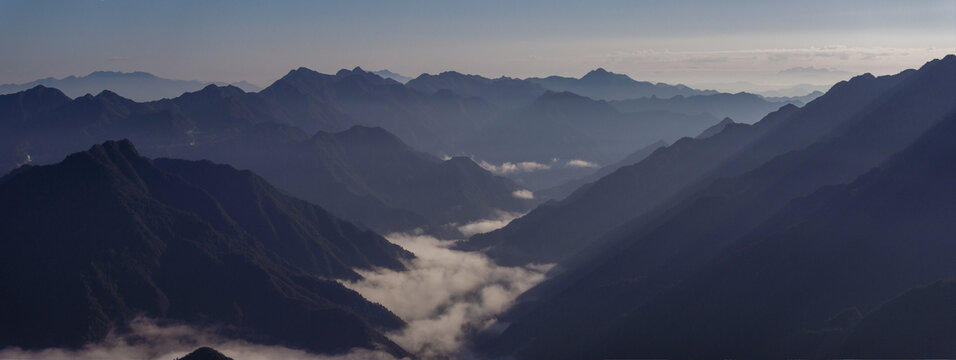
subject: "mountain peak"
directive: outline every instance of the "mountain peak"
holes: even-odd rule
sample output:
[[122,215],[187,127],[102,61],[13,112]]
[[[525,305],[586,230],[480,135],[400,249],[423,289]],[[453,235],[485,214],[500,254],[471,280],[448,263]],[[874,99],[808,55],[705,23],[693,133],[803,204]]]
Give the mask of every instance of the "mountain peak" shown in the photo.
[[95,96],[96,98],[115,99],[124,99],[119,95],[114,92],[107,89],[104,89],[99,93]]
[[234,360],[226,356],[218,351],[208,347],[200,347],[194,351],[178,360]]
[[70,100],[63,92],[58,89],[41,85],[37,85],[27,90],[19,92],[26,96],[57,97],[55,98]]
[[126,157],[139,157],[139,154],[133,143],[127,139],[122,139],[120,140],[110,140],[100,144],[93,145],[87,152],[91,154],[107,154],[111,155],[116,154],[122,155]]
[[718,123],[706,129],[696,136],[696,139],[702,139],[710,137],[715,135],[721,132],[729,126],[734,126],[732,125],[738,124],[729,117],[726,117]]
[[43,91],[47,89],[52,89],[54,88],[47,87],[41,84],[39,84],[29,89],[24,91],[25,92],[39,92]]
[[305,67],[300,67],[289,71],[285,76],[284,76],[265,89],[263,90],[267,90],[278,84],[299,84],[293,86],[300,86],[304,84],[319,82],[329,79],[331,76],[321,73]]
[[240,95],[246,93],[242,89],[233,85],[229,85],[221,86],[214,84],[209,84],[200,90],[189,94],[197,94],[206,96],[223,98],[231,96]]
[[300,67],[289,71],[286,76],[282,78],[297,77],[311,75],[319,74],[319,73],[311,69],[304,67]]
[[345,77],[351,75],[359,75],[366,74],[366,72],[359,67],[356,67],[351,70],[346,69],[342,69],[337,72],[336,72],[335,76],[341,78],[341,77]]
[[67,103],[72,100],[58,89],[41,85],[37,85],[29,89],[10,94],[0,95],[0,114],[19,114],[23,116],[28,113],[33,113],[47,109],[54,108]]
[[583,80],[589,79],[596,80],[607,79],[626,80],[632,80],[627,75],[614,73],[608,71],[603,68],[598,68],[589,72],[580,79]]

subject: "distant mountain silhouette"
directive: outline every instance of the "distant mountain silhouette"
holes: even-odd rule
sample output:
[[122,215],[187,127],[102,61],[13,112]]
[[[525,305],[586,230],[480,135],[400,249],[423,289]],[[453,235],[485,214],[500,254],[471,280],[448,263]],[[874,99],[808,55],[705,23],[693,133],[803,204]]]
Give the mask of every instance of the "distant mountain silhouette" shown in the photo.
[[493,106],[478,98],[464,98],[452,93],[426,94],[407,87],[391,79],[385,79],[361,69],[342,70],[334,75],[326,75],[302,67],[290,72],[258,94],[285,112],[280,121],[297,127],[309,133],[320,131],[340,131],[354,125],[381,127],[397,135],[415,148],[435,154],[453,152],[457,140],[486,124],[497,112]]
[[[542,206],[498,232],[472,237],[475,246],[498,246],[487,252],[505,262],[563,260],[563,272],[530,292],[523,310],[501,320],[512,324],[502,333],[482,345],[487,352],[525,357],[652,357],[703,358],[830,357],[869,313],[905,290],[956,275],[946,256],[954,251],[951,234],[956,192],[952,157],[956,150],[951,139],[956,130],[956,86],[947,80],[956,75],[956,55],[892,76],[863,75],[837,85],[802,109],[785,107],[751,126],[730,124],[721,133],[702,139],[685,139],[574,193],[563,202]],[[648,190],[674,194],[653,209],[640,211],[621,226],[601,229],[608,221],[587,216],[588,212],[603,203],[605,217],[618,213],[622,203],[653,200]],[[677,191],[650,181],[677,169],[674,164],[703,155],[706,148],[719,165],[668,179],[698,178]],[[894,344],[909,354],[931,354],[909,333]],[[715,155],[734,138],[745,146],[727,155]],[[592,235],[568,232],[578,230],[560,225],[570,221],[592,230]],[[535,235],[533,226],[549,226],[547,239]],[[851,356],[868,352],[842,350]],[[589,309],[578,314],[567,309]]]
[[431,226],[433,231],[451,236],[457,236],[454,229],[442,229],[441,225],[454,222],[468,222],[493,216],[498,211],[525,211],[535,204],[532,200],[515,198],[511,193],[522,188],[507,179],[492,175],[467,158],[456,158],[446,161],[414,150],[384,129],[357,126],[339,133],[320,132],[305,142],[273,146],[270,155],[257,157],[249,152],[222,155],[230,162],[246,166],[274,178],[277,185],[317,204],[325,204],[335,212],[351,219],[356,219],[383,231],[406,231],[416,227]]
[[411,80],[412,78],[395,73],[385,69],[383,70],[375,71],[371,71],[371,73],[375,74],[383,78],[391,79],[403,84],[405,84]]
[[176,80],[161,78],[146,72],[134,72],[128,73],[108,71],[97,71],[81,77],[71,76],[62,79],[48,78],[41,79],[21,84],[6,84],[0,85],[0,94],[7,94],[19,92],[41,85],[59,89],[72,98],[80,97],[87,94],[97,94],[105,90],[119,93],[124,97],[138,101],[149,101],[176,97],[184,93],[198,90],[210,84],[221,85],[234,85],[246,91],[258,91],[262,88],[244,81],[230,84],[217,82],[213,83],[190,80]]
[[374,304],[329,278],[358,279],[352,268],[403,268],[402,261],[413,256],[374,233],[338,219],[314,205],[286,196],[252,173],[210,163],[160,159],[154,161],[140,156],[129,141],[105,143],[72,155],[56,165],[23,168],[0,184],[0,267],[2,281],[18,290],[0,295],[0,323],[0,346],[18,346],[26,348],[74,347],[103,339],[113,327],[121,331],[130,320],[139,315],[219,327],[225,335],[327,353],[340,353],[354,347],[382,349],[398,356],[406,353],[382,335],[379,329],[398,329],[404,323],[380,305]]
[[708,90],[696,90],[683,85],[672,85],[661,83],[654,83],[634,80],[626,75],[609,72],[601,68],[591,71],[579,79],[567,77],[553,76],[542,78],[529,78],[525,80],[541,85],[548,90],[559,92],[566,91],[595,99],[606,100],[617,100],[634,99],[655,96],[661,98],[668,98],[679,95],[687,96],[716,94],[716,91]]
[[[655,207],[714,168],[723,160],[745,147],[762,129],[758,127],[740,124],[732,127],[734,131],[723,131],[722,135],[702,140],[682,139],[654,153],[636,164],[620,168],[609,175],[579,189],[560,202],[549,202],[541,205],[524,217],[514,220],[506,227],[489,233],[473,236],[468,242],[460,244],[460,248],[476,250],[495,247],[488,253],[503,263],[552,262],[557,261],[585,246],[588,240],[593,240],[605,232]],[[772,119],[787,117],[799,109],[791,105],[767,116]]]
[[774,102],[784,102],[803,103],[807,103],[824,94],[824,92],[819,90],[815,90],[804,95],[796,96],[763,96],[766,100]]
[[[462,155],[496,164],[531,161],[542,162],[560,158],[564,161],[581,160],[602,165],[618,161],[628,154],[659,139],[671,141],[703,131],[699,124],[714,121],[709,114],[682,114],[657,110],[621,115],[605,104],[598,106],[587,105],[587,97],[569,97],[566,105],[548,105],[565,102],[560,92],[547,94],[542,86],[531,81],[507,78],[491,79],[448,72],[433,76],[425,74],[406,85],[357,68],[330,75],[299,67],[258,93],[247,93],[234,86],[209,86],[171,99],[135,104],[110,91],[79,97],[76,105],[56,111],[49,106],[36,108],[48,114],[30,126],[29,134],[23,134],[24,124],[17,122],[0,154],[4,169],[30,161],[49,163],[90,143],[118,137],[131,137],[148,155],[181,155],[182,148],[196,143],[249,143],[302,141],[319,131],[340,132],[355,126],[380,127],[396,135],[414,148],[435,155]],[[590,169],[556,166],[546,173],[505,173],[524,186],[538,189],[553,186],[588,174]],[[544,134],[540,150],[529,143],[527,135]],[[540,131],[552,122],[559,124],[554,131]],[[58,128],[65,123],[77,126],[69,130]],[[492,144],[484,140],[504,134]],[[164,149],[160,154],[151,151],[158,148]],[[567,150],[560,145],[569,141]],[[575,131],[585,135],[576,138]]]
[[734,94],[720,93],[721,94],[684,96],[680,95],[665,99],[657,97],[624,100],[610,102],[613,106],[623,112],[633,112],[640,111],[661,110],[684,114],[692,114],[707,113],[720,118],[729,117],[738,122],[747,123],[754,123],[769,113],[787,104],[793,104],[799,106],[806,104],[798,100],[792,100],[772,101],[757,95],[746,93],[738,93]]
[[[718,119],[708,115],[685,115],[662,111],[653,111],[633,113],[621,113],[606,102],[595,100],[568,92],[546,92],[530,105],[505,113],[499,121],[477,133],[462,145],[467,152],[481,154],[482,159],[495,163],[525,161],[549,163],[554,159],[578,159],[603,164],[619,161],[632,152],[659,140],[674,141],[683,136],[695,134],[716,123]],[[522,183],[533,188],[553,187],[563,181],[558,178],[556,183],[547,183],[539,180],[535,183]],[[589,170],[585,169],[575,178],[588,174]]]
[[451,70],[437,75],[423,74],[407,83],[407,86],[426,93],[435,93],[441,90],[448,90],[460,95],[468,97],[479,97],[497,106],[504,108],[515,108],[529,105],[546,91],[543,87],[531,81],[503,77],[496,79],[490,79],[475,75],[465,75]]
[[[499,211],[526,211],[535,203],[531,200],[513,198],[512,193],[522,187],[477,167],[443,167],[439,158],[415,151],[393,135],[380,128],[355,127],[339,133],[321,132],[312,137],[288,123],[284,108],[275,106],[268,98],[233,87],[219,87],[210,85],[200,91],[157,102],[137,103],[110,92],[70,100],[54,89],[39,87],[23,93],[0,96],[0,113],[11,115],[0,122],[6,131],[0,134],[5,170],[29,162],[41,164],[53,162],[89,143],[114,138],[132,138],[146,155],[167,156],[199,160],[208,159],[254,170],[281,188],[308,201],[322,205],[335,213],[383,232],[406,231],[417,228],[445,236],[459,236],[453,227],[442,227],[446,223],[471,221],[494,215]],[[426,197],[434,201],[420,201]]]
[[175,360],[234,360],[231,358],[227,357],[214,349],[207,347],[201,347],[181,358]]
[[[752,126],[741,124],[728,126],[715,136],[702,139],[682,139],[637,164],[622,169],[573,194],[559,204],[545,204],[502,229],[472,237],[473,245],[462,244],[463,248],[485,248],[498,244],[503,245],[489,251],[491,255],[510,261],[554,261],[562,259],[564,254],[572,254],[613,228],[663,205],[672,198],[686,196],[722,177],[735,177],[760,166],[775,156],[803,148],[830,136],[835,131],[856,122],[879,105],[878,99],[896,94],[892,91],[917,71],[910,70],[897,75],[876,78],[871,75],[864,75],[836,84],[827,94],[800,108],[788,104]],[[938,113],[947,107],[943,105],[923,111],[916,108],[917,100],[907,96],[905,110],[915,114]],[[921,129],[915,125],[934,120],[923,116],[921,121],[897,132],[898,139],[905,139]],[[856,158],[866,160],[871,165],[880,160],[881,151],[867,151]],[[945,70],[944,60],[926,64],[924,73]],[[846,168],[841,180],[848,181],[859,172]],[[913,93],[922,93],[927,88],[910,84]],[[812,191],[814,183],[803,181],[803,191]],[[818,170],[808,169],[807,174],[832,174]],[[940,99],[939,95],[927,95],[923,99]],[[551,232],[572,224],[574,228]],[[789,177],[787,183],[797,181],[795,177]],[[846,158],[857,153],[845,153]],[[762,201],[763,207],[771,203]],[[887,145],[882,151],[893,148]]]

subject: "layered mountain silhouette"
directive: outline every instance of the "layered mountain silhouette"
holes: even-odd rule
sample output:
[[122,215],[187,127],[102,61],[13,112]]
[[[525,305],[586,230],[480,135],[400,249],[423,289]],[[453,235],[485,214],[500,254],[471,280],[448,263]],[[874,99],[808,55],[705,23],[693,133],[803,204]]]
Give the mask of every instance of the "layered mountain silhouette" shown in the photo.
[[747,93],[738,93],[734,94],[720,93],[721,94],[684,96],[680,95],[669,98],[660,98],[655,96],[637,99],[620,100],[610,102],[613,106],[623,112],[652,111],[650,110],[666,111],[684,114],[693,114],[706,113],[719,117],[729,117],[738,122],[749,123],[755,123],[769,113],[787,104],[793,104],[799,106],[806,104],[799,100],[769,100],[758,95]]
[[403,84],[409,82],[413,78],[392,72],[387,69],[376,71],[370,71],[370,72],[379,76],[383,78],[391,79]]
[[[860,75],[805,98],[774,98],[745,93],[728,94],[636,80],[598,68],[581,78],[488,78],[451,71],[409,79],[387,71],[368,72],[358,68],[328,74],[297,68],[258,93],[214,84],[153,101],[135,101],[121,87],[75,95],[42,84],[0,97],[0,170],[0,228],[0,279],[13,290],[0,294],[0,347],[78,347],[129,331],[135,318],[195,326],[232,338],[326,354],[341,354],[355,348],[383,351],[397,357],[410,355],[383,335],[407,325],[388,310],[338,283],[359,280],[369,270],[403,271],[415,256],[378,235],[393,232],[424,233],[445,239],[461,239],[460,225],[509,213],[530,212],[497,230],[454,243],[453,249],[480,252],[500,265],[556,264],[546,280],[526,293],[487,330],[467,329],[468,351],[494,358],[956,358],[955,266],[956,202],[956,55],[893,76]],[[173,84],[146,74],[93,73],[89,77],[54,80],[64,87],[114,77],[151,91]],[[229,359],[211,348],[199,348],[186,359]],[[480,296],[495,296],[492,286]]]
[[[658,140],[672,141],[682,136],[691,136],[716,122],[716,117],[695,111],[681,113],[670,110],[649,110],[623,113],[604,103],[568,93],[548,92],[545,87],[530,80],[505,78],[491,79],[451,72],[434,75],[425,74],[405,85],[361,69],[343,70],[331,75],[299,67],[258,93],[248,93],[235,86],[211,86],[170,99],[135,103],[112,91],[81,96],[63,106],[19,104],[15,97],[40,93],[40,87],[5,96],[0,102],[11,102],[31,113],[29,124],[23,123],[25,114],[9,115],[20,119],[0,122],[9,127],[0,157],[4,169],[32,161],[46,164],[94,142],[126,137],[133,139],[149,155],[180,156],[186,146],[235,143],[301,142],[318,132],[340,132],[355,126],[380,127],[394,134],[415,149],[434,155],[460,155],[495,164],[509,163],[582,160],[600,165],[615,163],[631,153]],[[542,189],[590,174],[588,169],[554,166],[548,173],[503,173],[527,188]],[[153,153],[153,148],[163,148],[162,153]]]
[[[942,95],[926,94],[932,87],[913,79],[920,79],[934,72],[945,72],[951,57],[926,64],[920,72],[912,70],[895,75],[876,78],[871,75],[864,75],[837,84],[826,94],[801,108],[788,104],[753,125],[732,124],[713,136],[701,139],[682,139],[633,166],[625,167],[576,192],[560,203],[547,203],[502,229],[473,237],[463,248],[480,249],[496,246],[489,253],[507,261],[558,261],[580,249],[603,234],[633,218],[702,189],[717,179],[735,177],[757,168],[776,156],[800,149],[841,132],[867,116],[880,118],[876,123],[890,123],[889,114],[920,114],[921,121],[909,121],[908,125],[892,132],[882,128],[861,126],[860,131],[873,132],[880,128],[895,135],[879,135],[881,139],[897,141],[871,150],[839,153],[840,158],[850,158],[861,168],[832,165],[818,169],[807,168],[801,177],[837,174],[829,171],[832,167],[842,172],[839,181],[848,181],[870,166],[875,165],[893,146],[912,138],[949,108],[945,103],[929,108],[919,103],[931,100],[942,102]],[[797,181],[804,194],[826,184],[799,180],[795,177],[784,177],[786,185]],[[771,202],[760,199],[759,206],[769,206]],[[895,95],[893,105],[887,105]],[[775,199],[789,199],[783,195]]]
[[424,227],[434,233],[455,236],[453,227],[447,228],[442,226],[449,223],[473,221],[493,216],[498,211],[525,211],[535,204],[532,200],[515,198],[512,193],[523,188],[508,179],[491,174],[467,158],[453,158],[445,161],[412,149],[395,136],[382,129],[357,126],[345,131],[336,133],[320,132],[308,140],[283,146],[271,146],[269,153],[259,156],[251,151],[226,155],[226,148],[221,155],[228,162],[248,167],[271,178],[275,184],[307,200],[322,204],[350,219],[355,219],[383,231],[407,231],[417,227]]
[[676,96],[706,95],[718,93],[716,91],[693,89],[683,85],[673,85],[661,83],[654,83],[634,80],[626,75],[609,72],[602,68],[598,68],[589,72],[580,78],[553,76],[542,78],[530,78],[526,80],[540,85],[546,89],[557,92],[567,91],[595,99],[604,100],[617,100],[634,99],[655,96],[661,98],[668,98]]
[[403,322],[380,305],[374,304],[329,278],[357,279],[353,268],[404,268],[403,261],[413,256],[374,233],[338,219],[316,206],[283,194],[252,173],[206,162],[143,158],[128,141],[106,143],[72,155],[56,165],[23,167],[0,182],[0,232],[3,282],[18,290],[2,294],[0,344],[27,348],[74,347],[103,339],[113,328],[121,332],[130,320],[139,316],[217,327],[230,336],[327,353],[343,352],[354,347],[382,349],[398,356],[406,353],[379,332],[402,327]]
[[357,126],[340,132],[320,132],[311,137],[295,126],[284,124],[288,118],[267,99],[234,87],[209,86],[198,92],[185,94],[177,98],[148,103],[137,103],[110,92],[70,100],[58,90],[40,87],[16,94],[0,96],[0,113],[4,114],[4,168],[9,169],[24,163],[50,163],[88,143],[114,138],[132,138],[146,155],[199,159],[209,159],[256,171],[271,182],[299,197],[326,207],[335,213],[383,232],[400,231],[422,228],[437,234],[457,237],[455,227],[443,227],[446,223],[471,221],[494,215],[499,211],[527,211],[534,203],[530,200],[513,198],[512,193],[522,187],[475,166],[460,166],[461,159],[445,165],[438,157],[416,151],[383,129]]
[[[881,353],[879,345],[860,346],[861,324],[881,321],[880,311],[899,312],[898,325],[922,314],[918,309],[893,308],[888,301],[909,289],[956,276],[956,270],[945,256],[953,252],[954,179],[952,134],[956,133],[956,87],[948,80],[956,76],[956,55],[896,75],[877,78],[867,74],[839,84],[803,108],[785,107],[751,126],[731,124],[715,135],[700,139],[684,139],[577,191],[562,202],[546,204],[498,232],[472,237],[471,246],[483,248],[503,262],[562,261],[563,271],[525,296],[530,301],[504,319],[512,325],[482,345],[487,352],[525,357],[799,357],[870,356],[889,353],[915,357],[952,357],[944,350],[951,338],[923,332],[946,328],[938,322],[918,323],[924,328],[903,328]],[[633,216],[619,225],[610,225],[621,211]],[[676,167],[696,158],[700,170]],[[600,205],[603,218],[586,215]],[[926,295],[932,305],[946,295]],[[665,181],[680,182],[679,190]],[[568,309],[590,309],[578,314]],[[571,221],[579,228],[562,226]]]
[[218,82],[211,83],[192,80],[175,80],[158,77],[146,72],[133,72],[127,73],[111,71],[97,71],[84,76],[71,76],[59,79],[53,78],[45,78],[21,84],[6,84],[0,85],[0,94],[10,94],[30,89],[40,85],[59,89],[68,96],[74,98],[83,96],[87,94],[97,94],[105,90],[109,90],[120,94],[125,97],[137,101],[149,101],[176,97],[184,93],[198,90],[210,84],[222,86],[230,85],[239,87],[245,91],[258,91],[262,88],[244,81],[230,84]]
[[397,135],[415,148],[435,154],[454,152],[455,142],[490,121],[496,111],[494,107],[479,98],[465,98],[457,94],[447,92],[432,94],[426,94],[405,86],[394,80],[382,78],[359,68],[351,70],[342,70],[333,75],[322,74],[305,68],[300,68],[290,72],[256,95],[265,98],[286,113],[279,120],[310,133],[318,131],[341,131],[352,125],[382,127]]
[[539,85],[530,81],[504,77],[493,79],[486,78],[478,75],[467,75],[451,71],[435,75],[423,74],[407,83],[408,87],[427,93],[436,93],[442,90],[447,90],[466,97],[479,97],[499,107],[507,109],[526,106],[542,95],[547,90]]
[[760,95],[769,101],[777,101],[796,102],[807,103],[820,96],[824,94],[824,92],[820,90],[813,90],[811,91],[807,90],[808,92],[804,95],[783,96],[776,92],[764,92]]
[[[479,132],[464,147],[471,152],[482,154],[482,159],[494,163],[528,161],[549,164],[555,159],[577,159],[604,165],[620,161],[628,155],[659,140],[674,141],[684,136],[695,134],[718,122],[718,118],[705,114],[685,115],[662,111],[622,113],[607,103],[567,92],[546,92],[530,105],[505,113],[503,119]],[[524,178],[522,184],[534,188],[544,188],[560,184],[565,179],[551,176],[544,179]],[[589,174],[589,169],[580,169],[573,178]]]
[[[847,308],[868,314],[907,289],[956,276],[956,270],[946,256],[956,250],[952,237],[956,225],[943,219],[956,217],[956,208],[951,200],[956,199],[956,168],[944,163],[956,153],[956,148],[951,140],[956,131],[956,116],[929,131],[922,139],[875,170],[846,185],[822,189],[811,196],[795,201],[728,249],[724,255],[609,328],[607,334],[630,334],[607,339],[608,356],[628,354],[667,354],[671,356],[786,357],[832,356],[831,344],[840,344],[847,333],[855,331],[853,324],[840,322]],[[886,348],[897,347],[894,352],[884,351],[874,344],[843,345],[858,352],[845,355],[869,356],[952,357],[954,352],[939,353],[951,344],[952,336],[934,333],[933,322],[924,322],[925,329],[894,329],[902,336],[885,344]],[[676,342],[677,338],[693,339],[694,347],[688,347],[686,341]],[[735,324],[733,333],[720,324]],[[939,305],[921,311],[944,310]],[[702,324],[695,320],[704,317],[710,320]],[[901,311],[890,306],[889,312]]]

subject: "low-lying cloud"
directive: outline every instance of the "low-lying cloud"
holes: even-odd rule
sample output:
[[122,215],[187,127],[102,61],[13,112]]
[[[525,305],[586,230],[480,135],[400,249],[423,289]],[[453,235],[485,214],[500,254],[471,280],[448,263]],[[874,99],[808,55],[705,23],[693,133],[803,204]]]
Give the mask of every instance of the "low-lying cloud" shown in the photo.
[[[509,224],[513,220],[523,215],[522,213],[514,213],[502,211],[498,213],[498,216],[493,218],[480,220],[457,226],[457,228],[466,238],[476,234],[489,232],[503,227]],[[528,191],[526,190],[518,190],[521,191]]]
[[524,189],[520,189],[512,192],[512,196],[519,199],[534,199],[534,195],[532,191]]
[[779,74],[788,75],[828,75],[849,76],[853,75],[852,73],[845,71],[829,68],[817,68],[812,66],[806,67],[802,67],[798,66],[779,71]]
[[151,319],[141,317],[133,320],[130,325],[132,332],[121,334],[112,331],[104,341],[77,349],[66,349],[56,348],[32,351],[18,348],[7,348],[0,350],[0,359],[84,360],[126,360],[131,359],[154,360],[171,360],[180,358],[202,346],[209,346],[236,360],[267,360],[276,359],[299,360],[349,360],[353,359],[396,360],[393,356],[385,352],[362,349],[355,349],[349,353],[335,356],[322,356],[284,347],[255,344],[240,340],[222,338],[210,329],[199,329],[184,325],[159,325]]
[[567,166],[571,167],[580,168],[598,168],[599,166],[598,164],[578,159],[572,159],[567,161]]
[[495,174],[502,175],[514,173],[529,172],[545,170],[548,170],[552,167],[549,165],[531,161],[519,162],[515,163],[509,162],[502,163],[501,165],[496,165],[483,160],[482,160],[477,163],[484,169]]
[[[422,235],[392,234],[386,238],[416,254],[416,258],[409,262],[405,271],[379,270],[357,270],[365,279],[344,284],[372,301],[380,303],[407,322],[408,327],[385,334],[393,341],[420,358],[464,358],[473,356],[465,346],[469,336],[496,325],[496,317],[508,309],[519,295],[545,279],[545,275],[552,265],[532,265],[521,267],[498,266],[482,253],[463,252],[449,248],[456,242]],[[386,352],[355,348],[346,354],[332,356],[311,354],[304,351],[278,346],[263,345],[222,337],[213,329],[200,329],[184,325],[159,325],[150,319],[136,318],[130,325],[132,332],[121,334],[111,332],[104,341],[77,349],[47,349],[38,351],[9,348],[0,350],[0,359],[89,360],[118,360],[122,359],[171,360],[180,358],[202,346],[209,346],[236,360],[290,359],[295,360],[346,360],[353,359],[396,360]],[[458,229],[467,235],[494,230],[504,226],[521,214],[503,213],[496,218],[461,225]]]
[[[507,267],[499,266],[482,254],[463,252],[450,249],[454,242],[421,235],[391,234],[386,238],[416,254],[416,258],[408,264],[408,270],[399,272],[389,270],[369,271],[359,271],[365,279],[345,284],[370,300],[382,304],[409,324],[405,329],[386,335],[407,350],[424,358],[464,356],[468,352],[463,347],[469,335],[494,325],[497,316],[511,306],[516,297],[544,279],[550,265],[538,265],[523,267]],[[483,230],[492,228],[485,223]],[[507,222],[495,224],[502,226]]]

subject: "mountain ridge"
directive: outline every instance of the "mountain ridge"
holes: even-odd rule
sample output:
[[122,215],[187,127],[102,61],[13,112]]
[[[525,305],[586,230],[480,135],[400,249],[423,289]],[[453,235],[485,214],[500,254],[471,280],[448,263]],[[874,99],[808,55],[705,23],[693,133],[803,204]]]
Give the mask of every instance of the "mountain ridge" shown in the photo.
[[246,91],[258,91],[262,88],[244,81],[232,83],[214,82],[205,82],[193,80],[177,80],[162,78],[147,72],[137,71],[133,72],[105,71],[95,71],[85,76],[77,76],[73,75],[58,79],[49,77],[20,84],[0,84],[0,94],[16,93],[40,85],[48,87],[58,88],[72,98],[98,93],[104,90],[110,90],[120,93],[125,97],[139,101],[149,101],[176,97],[186,92],[198,90],[203,87],[211,84],[237,86]]
[[[397,329],[404,323],[380,305],[368,301],[329,278],[357,278],[351,267],[383,266],[399,269],[410,254],[373,233],[364,233],[350,224],[342,223],[317,207],[282,194],[267,184],[231,180],[237,178],[258,179],[254,175],[206,162],[161,161],[166,169],[176,164],[179,172],[170,172],[140,156],[131,143],[110,141],[71,155],[58,164],[32,167],[18,172],[0,186],[3,239],[2,277],[6,283],[34,291],[4,293],[0,315],[8,325],[0,329],[0,343],[30,348],[57,346],[76,347],[103,339],[113,328],[120,332],[129,321],[140,315],[183,321],[192,325],[226,325],[227,335],[255,341],[275,342],[298,348],[327,353],[344,352],[353,347],[375,348],[379,346],[400,357],[407,354],[376,329]],[[315,231],[286,236],[269,239],[251,219],[265,219],[264,213],[239,214],[241,210],[257,208],[243,197],[215,195],[232,191],[214,177],[201,175],[220,172],[224,182],[246,194],[271,194],[258,200],[258,206],[267,210],[276,229],[282,231],[279,219],[294,220],[286,223],[315,227]],[[356,241],[364,246],[374,243],[391,253],[382,258],[370,251],[363,257],[345,257],[342,244]],[[346,266],[308,266],[309,261],[336,259]],[[267,316],[254,310],[264,306],[279,310]],[[312,260],[298,260],[289,253],[313,254]],[[185,179],[202,179],[216,184],[197,184]],[[200,176],[191,176],[184,166]],[[216,199],[234,201],[235,206]]]

